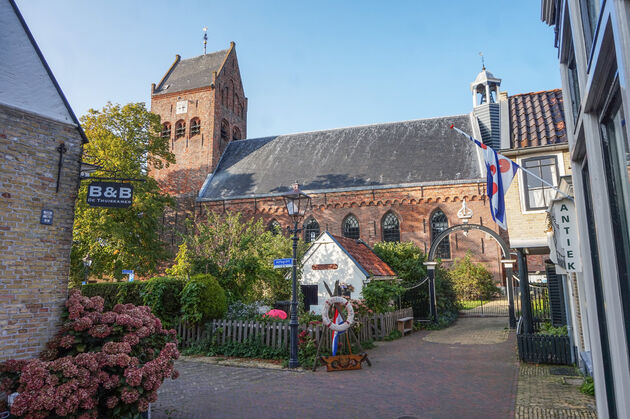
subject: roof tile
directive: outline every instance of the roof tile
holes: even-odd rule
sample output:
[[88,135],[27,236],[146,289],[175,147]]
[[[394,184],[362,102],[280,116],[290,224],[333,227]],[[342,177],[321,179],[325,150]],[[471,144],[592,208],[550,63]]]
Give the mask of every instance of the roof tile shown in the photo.
[[375,254],[369,246],[362,241],[348,238],[331,234],[332,237],[347,251],[349,255],[371,275],[376,277],[383,276],[396,276],[396,274],[392,268]]
[[563,100],[561,88],[553,90],[529,93],[511,96],[508,98],[510,114],[511,134],[511,148],[535,147],[545,145],[566,143],[568,140],[566,132],[565,121],[563,109]]

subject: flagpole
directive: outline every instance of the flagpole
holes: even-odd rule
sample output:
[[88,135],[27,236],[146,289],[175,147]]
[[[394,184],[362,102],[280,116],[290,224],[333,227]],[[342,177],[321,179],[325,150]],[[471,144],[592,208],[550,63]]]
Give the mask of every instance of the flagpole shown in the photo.
[[[573,201],[574,199],[573,197],[562,191],[552,184],[538,176],[532,172],[518,164],[510,159],[516,166],[536,179],[540,181],[554,190],[559,193]],[[451,124],[451,128],[473,141],[473,137],[469,135],[463,131]]]

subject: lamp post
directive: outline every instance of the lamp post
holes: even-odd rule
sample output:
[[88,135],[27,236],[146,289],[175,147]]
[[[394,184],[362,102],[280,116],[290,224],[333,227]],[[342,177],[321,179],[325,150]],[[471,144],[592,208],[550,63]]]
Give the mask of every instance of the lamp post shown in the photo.
[[89,273],[89,269],[92,263],[92,259],[90,258],[89,254],[85,254],[87,255],[82,259],[84,267],[84,284],[87,284]]
[[297,298],[297,252],[298,232],[302,230],[297,226],[303,217],[307,208],[310,207],[311,198],[299,189],[299,183],[293,183],[291,191],[287,194],[283,195],[283,197],[288,214],[293,224],[293,228],[289,227],[289,232],[293,234],[292,285],[292,294],[290,320],[290,353],[289,368],[295,368],[299,367],[298,354],[298,337]]

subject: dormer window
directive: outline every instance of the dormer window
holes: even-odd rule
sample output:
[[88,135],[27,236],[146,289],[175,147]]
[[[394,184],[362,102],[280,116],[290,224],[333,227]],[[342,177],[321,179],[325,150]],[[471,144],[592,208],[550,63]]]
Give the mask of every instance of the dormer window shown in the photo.
[[175,139],[180,138],[185,136],[186,129],[186,125],[185,121],[181,120],[176,123],[175,134]]
[[195,118],[191,120],[190,127],[190,136],[192,137],[196,135],[200,134],[200,126],[201,128],[200,120],[199,118]]
[[163,124],[162,128],[161,137],[163,138],[170,139],[171,135],[171,124],[167,122]]

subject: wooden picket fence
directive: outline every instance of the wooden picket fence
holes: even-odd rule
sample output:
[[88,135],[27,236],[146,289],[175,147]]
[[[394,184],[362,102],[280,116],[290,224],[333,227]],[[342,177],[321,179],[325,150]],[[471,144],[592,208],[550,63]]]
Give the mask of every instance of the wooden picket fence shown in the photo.
[[[249,340],[260,340],[264,345],[276,348],[288,348],[290,340],[290,329],[288,321],[275,321],[265,322],[221,319],[212,321],[205,326],[191,326],[180,321],[176,328],[181,347],[187,347],[198,342],[206,340],[211,337],[218,344],[223,344],[229,342],[245,342]],[[360,326],[358,336],[361,341],[380,340],[389,335],[392,331],[397,329],[397,319],[413,316],[412,308],[406,308],[397,311],[354,319]],[[321,324],[300,324],[298,328],[299,332],[307,331],[309,336],[313,338],[318,342],[323,339],[322,345],[330,345],[331,332]]]

